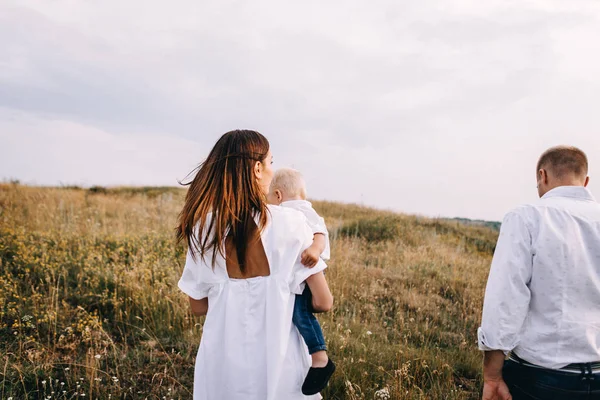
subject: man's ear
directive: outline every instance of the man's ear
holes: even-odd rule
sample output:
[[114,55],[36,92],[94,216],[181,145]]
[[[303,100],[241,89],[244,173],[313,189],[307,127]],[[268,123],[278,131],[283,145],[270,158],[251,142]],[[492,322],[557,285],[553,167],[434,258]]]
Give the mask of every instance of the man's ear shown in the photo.
[[275,196],[277,200],[278,204],[281,204],[283,200],[283,197],[281,191],[277,189],[277,190],[274,191]]
[[589,183],[590,178],[588,175],[585,180],[584,187],[587,187]]
[[538,180],[543,183],[546,184],[548,184],[548,178],[547,171],[544,169],[540,169],[538,172]]

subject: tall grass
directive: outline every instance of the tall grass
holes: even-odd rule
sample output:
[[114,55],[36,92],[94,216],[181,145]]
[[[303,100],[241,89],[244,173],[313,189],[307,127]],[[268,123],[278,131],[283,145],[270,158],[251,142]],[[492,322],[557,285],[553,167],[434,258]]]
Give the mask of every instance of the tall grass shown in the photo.
[[[50,399],[191,399],[194,359],[202,331],[202,319],[190,315],[186,299],[175,286],[183,266],[185,249],[174,244],[173,228],[185,191],[168,188],[118,189],[36,188],[8,184],[0,187],[0,399]],[[392,213],[351,205],[315,201],[315,208],[325,217],[331,231],[332,258],[326,275],[335,297],[334,311],[320,316],[332,358],[339,367],[324,395],[325,399],[476,399],[480,389],[480,355],[476,348],[476,335],[486,277],[497,234],[491,229]]]

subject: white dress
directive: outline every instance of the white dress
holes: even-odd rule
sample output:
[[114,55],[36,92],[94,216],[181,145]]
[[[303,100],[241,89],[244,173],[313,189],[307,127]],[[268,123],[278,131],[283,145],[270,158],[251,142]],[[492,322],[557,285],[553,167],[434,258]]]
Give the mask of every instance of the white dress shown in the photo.
[[269,221],[261,236],[262,242],[270,267],[270,276],[245,279],[230,279],[227,274],[225,258],[218,256],[214,269],[209,265],[213,254],[207,254],[205,264],[198,255],[194,261],[189,253],[178,287],[194,300],[208,297],[209,305],[195,366],[194,389],[194,400],[294,400],[321,399],[321,395],[305,396],[300,392],[302,384],[310,365],[310,357],[305,344],[292,321],[295,294],[300,294],[306,278],[325,269],[326,265],[321,259],[315,268],[306,268],[299,262],[302,251],[312,244],[313,234],[301,212],[276,206],[269,206]]

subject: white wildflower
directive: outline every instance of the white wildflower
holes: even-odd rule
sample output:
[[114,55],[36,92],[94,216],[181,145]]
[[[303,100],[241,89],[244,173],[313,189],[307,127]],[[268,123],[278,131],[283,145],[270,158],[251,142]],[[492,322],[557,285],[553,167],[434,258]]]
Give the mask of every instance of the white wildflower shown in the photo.
[[384,388],[375,392],[375,399],[380,400],[389,400],[391,397],[388,388]]

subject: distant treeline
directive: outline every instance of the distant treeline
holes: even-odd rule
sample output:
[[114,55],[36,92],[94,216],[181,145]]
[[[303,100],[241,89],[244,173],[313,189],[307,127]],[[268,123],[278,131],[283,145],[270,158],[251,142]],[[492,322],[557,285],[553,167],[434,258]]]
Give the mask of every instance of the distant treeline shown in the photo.
[[482,226],[490,228],[499,231],[501,226],[501,222],[497,221],[474,220],[469,219],[465,218],[457,218],[459,217],[455,218],[447,219],[450,221],[456,221],[462,224],[474,226]]

